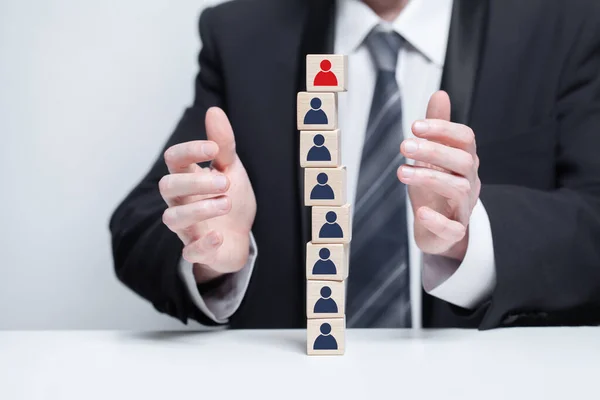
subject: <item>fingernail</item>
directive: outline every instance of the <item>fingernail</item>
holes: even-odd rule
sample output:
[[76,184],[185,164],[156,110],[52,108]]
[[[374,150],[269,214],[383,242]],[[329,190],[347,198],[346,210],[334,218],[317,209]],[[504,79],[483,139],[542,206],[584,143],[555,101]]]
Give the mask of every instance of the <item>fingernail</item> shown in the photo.
[[404,143],[404,148],[406,152],[411,154],[417,152],[419,147],[418,143],[414,140],[406,140]]
[[410,177],[414,175],[414,169],[411,167],[406,166],[402,166],[401,171],[401,172],[404,177]]
[[215,155],[216,153],[216,149],[215,145],[211,144],[205,144],[202,146],[202,150],[206,156],[211,157]]
[[219,210],[224,211],[229,209],[229,200],[226,198],[221,198],[213,200],[214,202],[215,207]]
[[434,214],[429,210],[427,209],[423,209],[420,214],[420,218],[423,220],[430,220],[434,218]]
[[429,124],[425,121],[418,121],[413,124],[413,132],[418,133],[423,133],[427,132],[429,128]]
[[213,178],[213,186],[216,190],[220,190],[221,191],[226,189],[228,184],[228,182],[227,178],[223,175],[219,175],[214,177]]

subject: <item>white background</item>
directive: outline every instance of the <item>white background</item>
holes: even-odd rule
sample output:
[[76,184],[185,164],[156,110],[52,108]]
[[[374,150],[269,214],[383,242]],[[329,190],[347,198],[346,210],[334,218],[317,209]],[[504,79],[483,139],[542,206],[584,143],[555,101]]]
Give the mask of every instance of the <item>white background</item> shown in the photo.
[[191,102],[199,41],[196,21],[202,8],[213,1],[193,0],[1,0],[0,5],[0,329],[170,329],[184,327],[179,321],[159,314],[150,304],[136,296],[116,280],[112,263],[108,222],[114,208],[148,169],[172,131],[184,108]]

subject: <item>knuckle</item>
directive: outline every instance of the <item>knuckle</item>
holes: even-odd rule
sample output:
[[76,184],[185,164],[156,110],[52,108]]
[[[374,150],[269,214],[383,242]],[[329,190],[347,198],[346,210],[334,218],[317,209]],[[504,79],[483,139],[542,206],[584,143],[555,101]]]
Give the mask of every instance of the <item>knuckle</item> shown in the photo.
[[463,176],[471,176],[475,167],[475,162],[473,158],[470,154],[463,152],[457,160],[456,172]]
[[214,207],[212,205],[212,201],[210,200],[205,200],[195,203],[193,210],[193,215],[195,219],[197,219],[201,220],[207,218],[211,213]]
[[201,202],[194,203],[191,207],[190,217],[194,219],[196,221],[201,220],[203,219],[205,214],[206,214],[206,208],[204,204],[204,201],[199,201]]
[[198,253],[199,254],[205,252],[205,251],[202,240],[197,240],[197,241],[193,243],[192,247],[194,252]]
[[458,240],[462,239],[465,235],[466,234],[466,230],[465,226],[461,224],[457,224],[456,228],[454,229],[453,230],[453,236]]
[[175,162],[177,154],[177,150],[176,150],[173,145],[164,152],[163,156],[166,164],[169,165],[173,164]]
[[237,272],[243,269],[243,268],[247,263],[248,258],[248,254],[241,252],[238,253],[238,254],[233,257],[231,263],[232,263],[232,267],[235,272]]
[[202,154],[203,154],[203,144],[200,142],[196,141],[191,143],[190,143],[188,147],[189,153],[195,156]]
[[227,143],[222,145],[221,147],[222,151],[230,153],[231,152],[235,152],[236,150],[236,143],[235,141],[231,141]]
[[198,259],[196,250],[194,249],[194,245],[189,245],[183,248],[182,257],[187,261],[191,263],[196,263]]
[[162,221],[167,227],[171,228],[174,224],[176,219],[173,211],[170,207],[163,212],[162,217]]
[[435,233],[442,238],[446,238],[449,236],[448,231],[449,233],[449,228],[448,224],[444,223],[442,223],[437,225]]
[[460,179],[459,183],[457,185],[457,190],[461,198],[463,198],[468,197],[471,191],[471,183],[466,179]]
[[474,145],[475,143],[475,136],[474,132],[471,128],[467,126],[465,131],[464,138],[465,143],[469,145]]
[[476,200],[479,196],[481,189],[481,182],[479,178],[477,178],[472,186],[475,194],[474,198],[475,196]]
[[184,260],[190,263],[194,264],[195,262],[195,260],[193,256],[187,247],[182,251],[182,256]]
[[444,225],[442,229],[442,232],[440,236],[444,238],[452,237],[454,236],[453,232],[448,225]]
[[427,183],[432,184],[436,184],[439,180],[439,176],[435,171],[431,170],[426,170],[426,172],[424,172],[424,179]]
[[430,131],[438,133],[442,133],[446,131],[447,127],[444,122],[446,122],[436,119],[430,119],[429,121],[428,119],[429,129]]
[[426,143],[423,147],[426,149],[426,153],[431,160],[437,160],[442,156],[442,152],[440,150],[439,146],[429,142],[430,143]]
[[423,140],[419,140],[419,148],[422,152],[423,155],[427,156],[427,158],[434,158],[438,156],[439,152],[439,150],[435,144],[429,141]]
[[197,239],[197,241],[190,243],[186,246],[185,246],[183,250],[182,255],[186,261],[193,263],[197,262],[203,253],[203,249],[201,245],[201,241]]
[[475,165],[475,161],[473,157],[469,154],[467,154],[463,162],[465,170],[467,171],[471,171],[474,169]]
[[168,193],[169,190],[171,185],[171,180],[170,175],[165,175],[160,179],[158,184],[160,193],[163,194]]
[[195,226],[193,225],[189,225],[191,226],[187,226],[181,229],[181,232],[185,237],[194,239],[193,238],[195,237]]
[[194,174],[191,180],[191,184],[194,190],[202,190],[206,185],[206,180],[205,176],[198,174]]

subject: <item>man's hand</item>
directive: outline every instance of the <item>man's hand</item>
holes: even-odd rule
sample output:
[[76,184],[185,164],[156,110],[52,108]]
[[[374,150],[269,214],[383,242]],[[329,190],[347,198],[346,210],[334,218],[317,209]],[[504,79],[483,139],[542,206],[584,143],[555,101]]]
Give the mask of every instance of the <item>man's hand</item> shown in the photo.
[[[238,271],[246,264],[249,254],[249,235],[256,213],[256,199],[246,171],[237,155],[233,130],[227,117],[221,109],[214,107],[207,111],[205,123],[208,141],[199,140],[175,145],[166,150],[164,157],[170,174],[163,177],[159,183],[160,193],[169,207],[163,214],[163,223],[179,236],[184,245],[183,256],[186,260],[194,264],[194,274],[197,282],[202,283],[224,274]],[[212,161],[210,168],[201,168],[197,163]]]
[[467,126],[450,122],[450,100],[446,92],[438,91],[430,99],[425,120],[416,122],[411,126],[416,139],[406,139],[401,146],[401,152],[408,159],[415,160],[415,166],[403,165],[398,169],[398,178],[408,186],[408,192],[415,216],[414,231],[416,243],[424,253],[442,255],[462,261],[466,253],[468,241],[468,224],[473,209],[479,197],[481,185],[478,175],[479,160],[476,153],[475,137],[473,131]]

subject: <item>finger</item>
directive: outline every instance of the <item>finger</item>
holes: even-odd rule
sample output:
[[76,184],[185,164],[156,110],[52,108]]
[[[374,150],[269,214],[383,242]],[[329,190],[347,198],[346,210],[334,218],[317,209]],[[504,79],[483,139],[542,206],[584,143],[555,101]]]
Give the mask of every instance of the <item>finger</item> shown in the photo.
[[466,151],[474,155],[476,154],[476,145],[474,132],[471,128],[465,125],[450,122],[438,119],[428,119],[414,122],[412,126],[412,132],[418,137],[443,144]]
[[216,107],[212,107],[207,111],[205,121],[206,131],[208,139],[215,142],[219,146],[219,151],[213,162],[214,167],[222,171],[232,164],[236,158],[236,148],[235,139],[232,127],[227,116],[222,109]]
[[416,215],[419,222],[428,230],[437,236],[447,241],[458,242],[466,235],[466,227],[460,223],[449,219],[443,215],[425,206],[418,208]]
[[446,92],[441,90],[434,93],[431,97],[428,103],[426,114],[426,119],[438,119],[448,121],[450,121],[451,115],[451,104],[449,96]]
[[180,197],[196,195],[209,195],[220,194],[226,192],[229,186],[229,181],[227,177],[219,173],[200,172],[188,173],[165,175],[159,182],[159,190],[164,200],[168,203],[175,201]]
[[195,164],[203,162],[211,161],[218,152],[218,147],[214,142],[198,140],[177,144],[168,148],[164,154],[165,161],[170,173],[189,173],[197,171],[200,168]]
[[451,147],[435,142],[418,139],[406,139],[401,145],[401,152],[406,158],[425,163],[434,165],[445,170],[453,172],[464,176],[471,180],[475,171],[475,162],[473,156],[469,153],[463,150]]
[[468,179],[458,176],[425,167],[417,167],[406,165],[402,165],[398,170],[398,177],[404,184],[426,188],[448,199],[454,200],[460,204],[464,201],[468,199],[471,191],[471,185]]
[[216,257],[217,251],[221,246],[223,242],[223,238],[221,234],[215,231],[210,231],[197,240],[190,243],[184,247],[182,254],[184,259],[191,263],[195,263],[209,265],[213,264]]
[[171,230],[177,233],[196,223],[227,214],[231,208],[231,201],[226,195],[214,198],[200,200],[189,204],[176,206],[168,208],[163,214],[163,223]]

